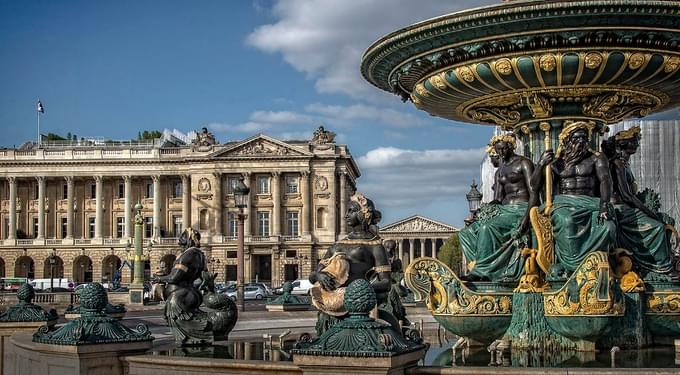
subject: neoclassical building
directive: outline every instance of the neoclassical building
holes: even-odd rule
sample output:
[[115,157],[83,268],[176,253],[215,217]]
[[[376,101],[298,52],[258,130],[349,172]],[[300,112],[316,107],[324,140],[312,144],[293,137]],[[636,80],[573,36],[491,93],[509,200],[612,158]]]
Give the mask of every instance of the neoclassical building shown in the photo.
[[[312,140],[284,142],[261,134],[242,141],[219,144],[205,128],[191,143],[175,142],[132,143],[83,141],[64,144],[44,144],[39,147],[0,150],[0,239],[0,276],[38,278],[63,277],[78,282],[108,280],[117,269],[123,269],[123,282],[130,276],[125,264],[133,253],[134,205],[140,201],[144,223],[144,248],[147,272],[153,273],[161,267],[171,264],[179,253],[177,238],[184,228],[193,227],[201,232],[201,241],[213,271],[221,273],[219,280],[236,280],[236,211],[232,188],[241,176],[251,190],[245,226],[245,281],[259,280],[278,285],[283,281],[306,276],[331,244],[346,232],[346,224],[342,218],[360,172],[347,147],[334,142],[334,134],[319,128]],[[49,254],[57,255],[50,263]]]
[[437,251],[449,237],[458,232],[458,228],[418,215],[414,215],[409,217],[387,225],[378,231],[383,240],[392,240],[396,241],[397,245],[398,256],[402,261],[404,268],[412,261],[417,258],[425,256],[437,258]]

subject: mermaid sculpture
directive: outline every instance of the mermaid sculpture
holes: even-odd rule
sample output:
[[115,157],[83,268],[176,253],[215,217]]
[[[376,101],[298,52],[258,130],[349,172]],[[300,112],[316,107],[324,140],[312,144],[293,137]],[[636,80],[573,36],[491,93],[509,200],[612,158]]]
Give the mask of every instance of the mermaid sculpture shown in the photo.
[[[316,271],[311,273],[309,279],[314,285],[310,290],[313,305],[320,311],[317,326],[317,333],[322,334],[333,324],[347,315],[343,302],[345,289],[352,281],[359,279],[368,280],[376,293],[379,305],[387,303],[391,285],[391,268],[388,255],[377,232],[377,225],[381,216],[380,212],[376,210],[373,202],[362,194],[358,193],[351,197],[351,202],[345,217],[350,232],[346,238],[342,239],[330,247],[320,262]],[[399,324],[393,315],[384,310],[378,309],[373,312],[373,316],[382,319],[399,329]]]
[[[184,252],[178,257],[168,275],[159,277],[155,280],[167,284],[164,291],[165,307],[164,316],[172,331],[178,346],[208,345],[215,341],[226,340],[229,333],[233,328],[237,319],[237,311],[235,303],[226,296],[214,292],[214,280],[217,274],[208,272],[206,259],[200,248],[200,233],[192,229],[186,229],[182,234],[178,243],[184,248]],[[196,288],[195,281],[201,279],[200,287]],[[204,310],[198,309],[203,304]]]

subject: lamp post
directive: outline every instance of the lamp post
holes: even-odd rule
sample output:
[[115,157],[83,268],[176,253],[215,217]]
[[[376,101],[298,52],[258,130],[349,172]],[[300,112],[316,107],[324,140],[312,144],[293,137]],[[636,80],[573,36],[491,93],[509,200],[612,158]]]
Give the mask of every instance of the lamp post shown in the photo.
[[477,183],[473,180],[470,191],[466,194],[466,198],[469,204],[470,217],[465,220],[467,225],[468,225],[475,221],[476,217],[476,214],[479,209],[483,195],[477,188]]
[[54,251],[49,255],[48,259],[48,263],[50,267],[50,290],[53,294],[54,290],[54,286],[53,284],[54,278],[54,269],[56,262],[56,255]]
[[245,185],[243,177],[241,177],[233,190],[235,199],[235,206],[239,209],[237,217],[237,305],[240,312],[245,311],[244,292],[244,223],[247,215],[244,214],[244,210],[247,206],[250,189]]

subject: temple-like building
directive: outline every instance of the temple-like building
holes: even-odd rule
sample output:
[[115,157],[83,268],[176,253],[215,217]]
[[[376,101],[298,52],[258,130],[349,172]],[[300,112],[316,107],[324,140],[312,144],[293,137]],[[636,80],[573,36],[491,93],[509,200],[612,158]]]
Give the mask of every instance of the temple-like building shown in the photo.
[[[236,280],[236,209],[232,189],[241,176],[251,190],[245,225],[245,280],[269,281],[278,286],[284,281],[306,276],[331,244],[347,231],[343,215],[360,172],[346,145],[335,144],[334,133],[319,128],[311,140],[284,142],[261,134],[244,140],[221,144],[205,129],[191,141],[184,142],[174,137],[171,142],[101,142],[89,140],[51,143],[44,142],[39,146],[0,150],[0,276],[38,278],[63,277],[77,282],[106,281],[134,255],[134,205],[139,201],[143,206],[144,250],[147,273],[170,266],[179,252],[177,238],[185,228],[192,227],[201,232],[201,244],[210,262],[210,269],[220,273],[218,280]],[[48,256],[56,254],[50,263]]]

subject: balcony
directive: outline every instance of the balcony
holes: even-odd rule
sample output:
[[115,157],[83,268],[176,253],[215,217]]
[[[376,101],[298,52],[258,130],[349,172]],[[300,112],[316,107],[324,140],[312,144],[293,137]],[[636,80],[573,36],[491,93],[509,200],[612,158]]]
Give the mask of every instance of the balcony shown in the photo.
[[301,241],[302,239],[302,237],[298,235],[283,235],[282,237],[283,241]]
[[[57,210],[60,212],[67,212],[68,208],[68,200],[66,199],[59,199],[61,200],[57,200]],[[77,209],[77,205],[75,200],[74,199],[73,205],[73,209],[76,210]]]
[[[2,211],[7,212],[9,212],[10,207],[10,200],[3,200],[2,203]],[[16,208],[17,212],[21,211],[21,207],[22,207],[20,198],[16,198]]]
[[271,237],[269,236],[249,236],[249,238],[248,238],[250,242],[266,242],[271,241]]
[[178,243],[178,237],[165,237],[159,239],[159,244],[162,245],[177,245]]
[[169,205],[169,209],[174,209],[181,210],[182,208],[183,199],[181,198],[170,198],[168,202]]
[[113,210],[120,211],[125,211],[125,199],[123,198],[115,198],[112,203],[113,207]]

